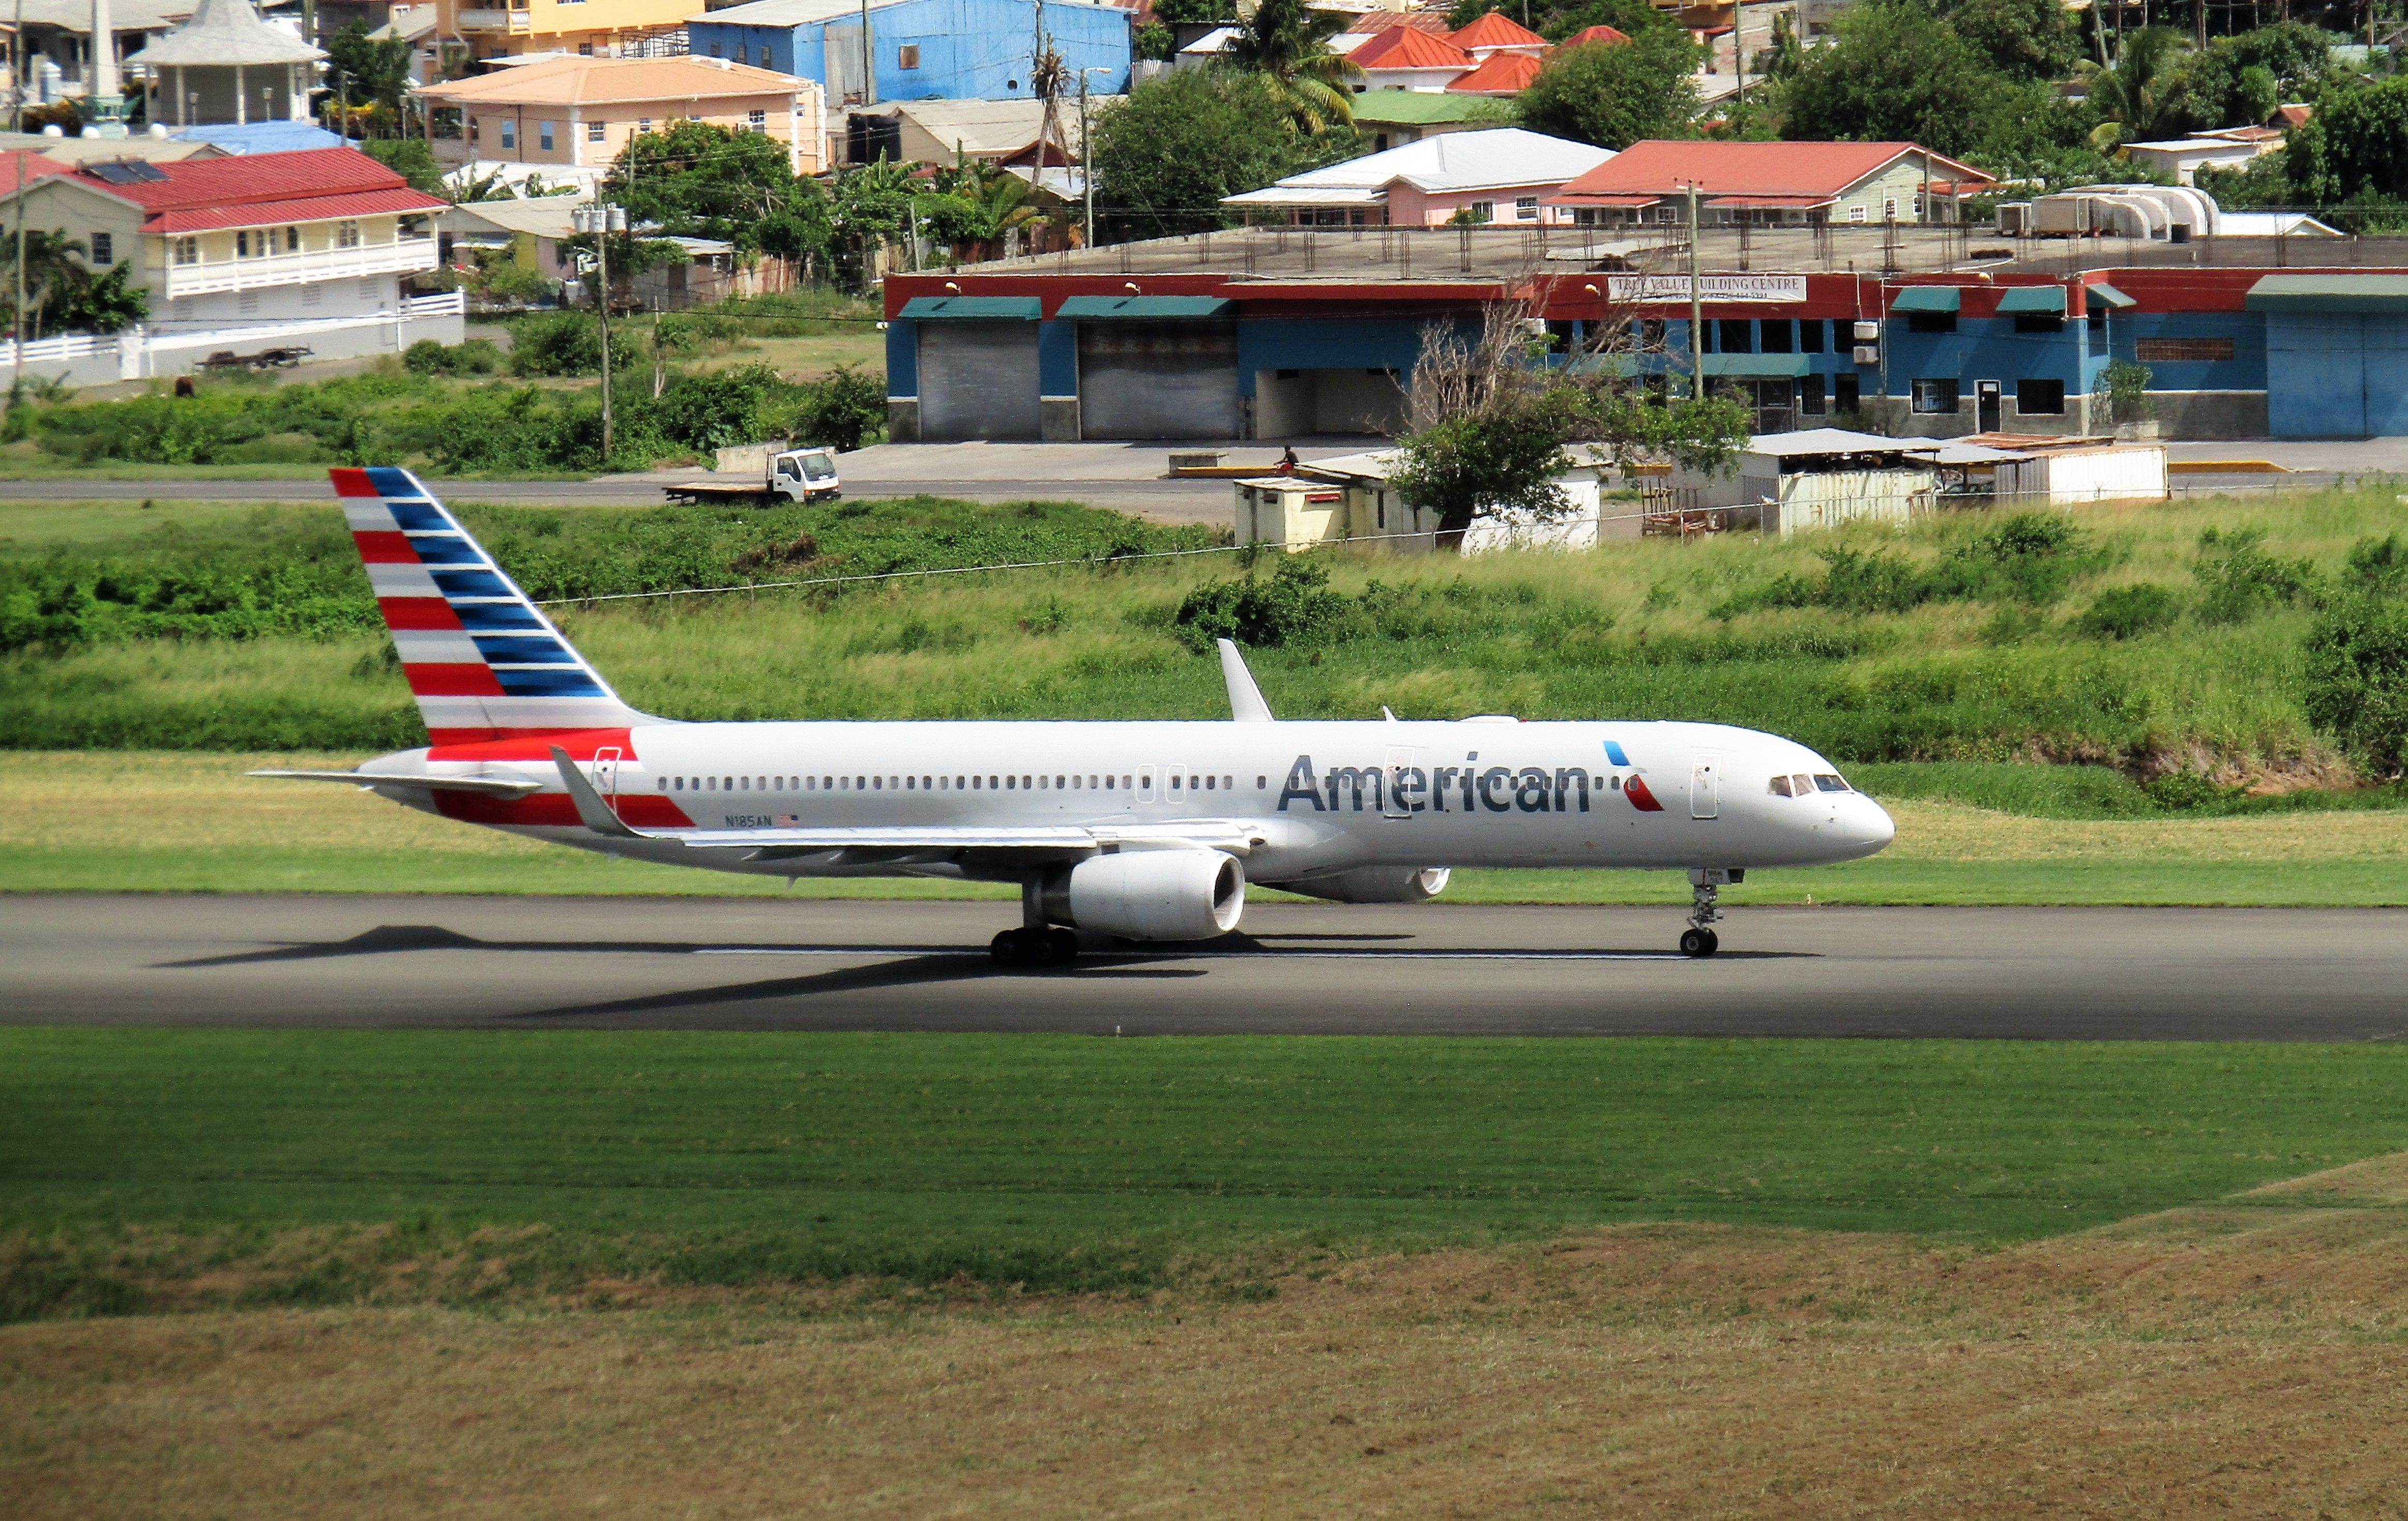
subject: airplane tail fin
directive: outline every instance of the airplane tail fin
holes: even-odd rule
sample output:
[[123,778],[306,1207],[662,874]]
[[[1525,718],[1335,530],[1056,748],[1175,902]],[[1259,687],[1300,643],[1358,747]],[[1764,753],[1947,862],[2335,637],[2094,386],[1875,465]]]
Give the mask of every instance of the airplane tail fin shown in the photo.
[[435,746],[617,728],[656,721],[625,705],[523,592],[410,472],[397,467],[337,468],[330,472],[408,680]]

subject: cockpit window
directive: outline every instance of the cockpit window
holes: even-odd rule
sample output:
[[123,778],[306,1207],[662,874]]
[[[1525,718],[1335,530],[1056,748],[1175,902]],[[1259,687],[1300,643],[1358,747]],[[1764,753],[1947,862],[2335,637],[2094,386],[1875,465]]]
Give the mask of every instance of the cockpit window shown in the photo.
[[1842,793],[1852,790],[1842,778],[1837,774],[1816,774],[1813,778],[1814,783],[1818,790],[1825,792]]
[[1776,796],[1788,796],[1793,795],[1791,781],[1787,775],[1776,775],[1770,779],[1770,791]]

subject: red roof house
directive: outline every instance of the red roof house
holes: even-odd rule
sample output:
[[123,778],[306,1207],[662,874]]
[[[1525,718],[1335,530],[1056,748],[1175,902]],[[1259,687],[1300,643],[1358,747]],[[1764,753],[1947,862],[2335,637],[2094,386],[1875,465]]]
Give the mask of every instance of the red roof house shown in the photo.
[[1540,59],[1522,53],[1498,50],[1491,53],[1475,68],[1453,80],[1445,87],[1448,92],[1501,95],[1518,93],[1537,78],[1542,67]]
[[1556,46],[1556,51],[1593,43],[1622,44],[1630,40],[1627,35],[1609,25],[1598,24],[1587,27],[1569,36]]
[[1499,50],[1523,50],[1534,57],[1545,51],[1549,46],[1542,36],[1513,22],[1500,12],[1492,9],[1448,38],[1454,45],[1477,57],[1484,57]]
[[1638,143],[1572,181],[1546,201],[1549,206],[1594,213],[1582,221],[1663,220],[1648,208],[1684,198],[1693,184],[1701,195],[1701,218],[1707,222],[1752,221],[1850,223],[1953,220],[1956,201],[1986,192],[1995,181],[1989,174],[1912,143],[1698,141],[1648,140]]
[[1402,25],[1385,28],[1348,55],[1365,72],[1373,87],[1441,90],[1454,79],[1472,70],[1478,62],[1468,52],[1441,37],[1425,30]]

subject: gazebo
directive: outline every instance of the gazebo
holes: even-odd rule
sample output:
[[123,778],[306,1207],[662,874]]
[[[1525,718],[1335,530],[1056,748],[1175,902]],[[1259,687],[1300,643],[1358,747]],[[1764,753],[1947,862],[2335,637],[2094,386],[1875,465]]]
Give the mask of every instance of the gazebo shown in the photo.
[[146,67],[152,82],[150,114],[152,122],[189,125],[308,120],[312,67],[324,51],[261,20],[248,0],[202,0],[188,22],[126,60],[127,65]]

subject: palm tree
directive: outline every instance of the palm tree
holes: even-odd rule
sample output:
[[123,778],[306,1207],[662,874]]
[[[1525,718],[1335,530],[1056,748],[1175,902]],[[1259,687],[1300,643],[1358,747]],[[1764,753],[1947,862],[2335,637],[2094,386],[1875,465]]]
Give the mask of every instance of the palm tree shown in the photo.
[[2152,25],[2126,35],[2112,67],[2089,66],[2086,72],[2089,99],[2101,120],[2091,135],[2092,147],[2109,152],[2125,142],[2148,140],[2162,135],[2167,125],[2169,97],[2173,92],[2179,60],[2186,47],[2182,35],[2171,28]]
[[[92,283],[86,246],[81,240],[70,237],[63,228],[49,233],[30,228],[24,234],[25,326],[29,338],[42,337],[46,313],[71,304],[77,295]],[[15,239],[0,239],[0,290],[12,283],[17,247]]]
[[1243,22],[1231,46],[1228,59],[1238,68],[1261,75],[1285,115],[1291,130],[1317,135],[1334,122],[1352,123],[1352,85],[1365,78],[1363,70],[1345,56],[1330,50],[1329,40],[1349,23],[1340,13],[1310,9],[1302,0],[1260,0],[1252,17]]

